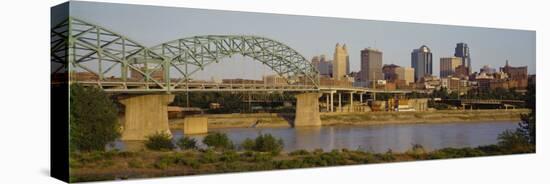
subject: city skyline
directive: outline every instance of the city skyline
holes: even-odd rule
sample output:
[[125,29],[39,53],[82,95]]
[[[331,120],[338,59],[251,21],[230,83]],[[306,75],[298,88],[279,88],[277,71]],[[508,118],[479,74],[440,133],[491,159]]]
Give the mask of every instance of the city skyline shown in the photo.
[[[105,5],[78,1],[71,4],[71,15],[85,18],[85,20],[100,24],[116,32],[130,36],[138,42],[148,46],[153,46],[166,41],[199,35],[216,34],[242,34],[263,36],[277,40],[295,49],[311,61],[313,56],[325,54],[328,58],[332,58],[335,43],[345,44],[348,48],[350,72],[360,72],[360,50],[371,47],[384,52],[383,64],[396,64],[401,66],[410,67],[410,51],[423,45],[427,45],[433,53],[433,59],[437,61],[442,57],[454,56],[456,44],[462,42],[467,43],[470,48],[471,60],[473,66],[472,72],[477,71],[486,64],[494,68],[502,67],[508,59],[512,66],[528,66],[529,74],[535,74],[535,31],[530,31],[454,26],[363,20],[285,15],[209,10],[114,4]],[[247,78],[259,78],[263,75],[272,73],[269,69],[263,68],[259,62],[240,62],[236,60],[250,61],[253,59],[237,56],[230,59],[238,62],[237,67],[234,62],[223,62],[219,64],[207,66],[206,70],[216,72],[222,78],[238,75]],[[432,75],[439,76],[439,62],[434,62],[432,67],[435,68]],[[152,38],[147,33],[161,31],[165,34]],[[206,75],[197,75],[205,79],[211,78]],[[149,26],[143,26],[142,21],[147,21]],[[154,12],[149,15],[141,12]]]

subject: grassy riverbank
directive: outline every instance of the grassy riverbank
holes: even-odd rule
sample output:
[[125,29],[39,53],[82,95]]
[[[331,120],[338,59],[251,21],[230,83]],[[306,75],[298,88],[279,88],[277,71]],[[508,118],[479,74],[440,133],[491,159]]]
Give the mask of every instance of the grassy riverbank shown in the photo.
[[[420,112],[377,112],[355,113],[321,113],[322,125],[328,126],[333,125],[356,125],[360,126],[365,125],[396,124],[433,123],[464,122],[477,122],[500,121],[520,121],[520,115],[529,113],[529,109],[518,109],[514,110],[468,110],[464,111],[458,110],[444,110]],[[208,118],[208,124],[209,128],[234,128],[257,127],[290,127],[294,118],[293,114],[258,113],[254,114],[230,114],[202,115]],[[175,119],[171,121],[170,126],[175,129],[183,127],[183,119]]]
[[525,153],[534,153],[534,147],[528,145],[508,147],[496,145],[483,146],[474,148],[448,148],[431,151],[426,151],[421,145],[414,145],[408,151],[401,153],[396,153],[389,151],[385,153],[374,153],[357,150],[334,150],[326,152],[322,150],[308,151],[302,150],[286,153],[274,154],[270,152],[244,151],[227,150],[223,151],[216,151],[212,149],[158,152],[152,151],[128,152],[119,152],[115,151],[105,152],[73,153],[70,160],[70,177],[72,182],[141,178],[221,173],[251,171],[258,171],[280,169],[305,168],[348,165],[396,162],[470,157]]
[[440,123],[459,122],[470,123],[474,122],[507,121],[519,121],[521,117],[521,114],[526,114],[530,112],[528,109],[518,109],[514,110],[467,110],[463,111],[459,110],[444,110],[420,112],[385,112],[363,113],[326,113],[321,115],[322,125],[370,125],[393,124],[404,124],[427,123]]

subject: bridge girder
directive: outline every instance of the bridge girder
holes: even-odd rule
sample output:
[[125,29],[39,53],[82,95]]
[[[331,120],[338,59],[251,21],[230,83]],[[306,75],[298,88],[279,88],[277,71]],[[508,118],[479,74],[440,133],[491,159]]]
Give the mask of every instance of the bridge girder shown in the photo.
[[[76,77],[78,72],[86,72],[93,75],[92,78],[100,88],[104,87],[101,83],[114,82],[119,82],[123,89],[127,88],[126,82],[143,82],[145,90],[169,92],[177,88],[181,91],[188,87],[184,84],[189,82],[193,75],[213,63],[218,63],[224,58],[237,54],[250,57],[268,66],[279,75],[286,79],[290,85],[300,85],[311,86],[309,90],[314,89],[319,89],[319,73],[309,61],[295,50],[284,44],[268,38],[243,35],[210,35],[189,37],[163,43],[151,48],[145,46],[122,35],[102,27],[73,17],[67,19],[51,29],[51,52],[52,74],[65,72],[69,72],[71,82],[78,82],[82,79]],[[140,76],[137,80],[129,76],[131,71],[133,76]]]

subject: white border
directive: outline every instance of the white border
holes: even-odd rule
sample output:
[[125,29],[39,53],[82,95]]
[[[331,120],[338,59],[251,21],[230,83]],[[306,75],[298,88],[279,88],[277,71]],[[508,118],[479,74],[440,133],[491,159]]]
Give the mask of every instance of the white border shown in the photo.
[[[474,183],[541,183],[548,180],[550,157],[548,148],[549,130],[545,122],[549,122],[549,116],[544,114],[544,104],[550,104],[547,95],[549,87],[543,83],[550,78],[542,71],[549,68],[545,61],[548,57],[549,32],[548,6],[543,0],[503,1],[455,0],[451,1],[431,0],[413,0],[356,1],[348,0],[326,1],[270,0],[194,0],[189,1],[177,0],[105,0],[101,2],[113,2],[214,9],[337,17],[426,23],[537,30],[537,44],[538,112],[538,137],[537,154],[431,161],[336,167],[317,169],[307,169],[182,177],[175,177],[156,179],[133,180],[127,183],[198,183],[202,184],[215,183],[330,183]],[[45,60],[49,57],[49,7],[64,2],[60,0],[12,0],[2,2],[0,13],[1,33],[0,46],[1,78],[0,99],[1,109],[0,138],[2,149],[0,157],[0,183],[63,183],[49,176],[49,62]]]

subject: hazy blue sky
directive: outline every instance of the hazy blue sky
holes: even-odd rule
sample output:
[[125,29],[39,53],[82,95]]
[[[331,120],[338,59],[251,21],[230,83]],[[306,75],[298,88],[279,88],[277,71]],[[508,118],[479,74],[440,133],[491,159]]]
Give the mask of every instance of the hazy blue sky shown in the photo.
[[[351,70],[358,71],[360,66],[360,50],[367,47],[377,48],[383,52],[383,64],[393,63],[398,65],[410,67],[410,55],[412,50],[426,44],[432,51],[434,62],[434,75],[439,75],[439,58],[453,56],[456,43],[463,42],[469,44],[472,61],[473,71],[479,71],[480,67],[487,64],[498,69],[508,59],[512,66],[527,65],[530,74],[535,74],[535,32],[531,31],[422,24],[364,20],[253,13],[211,10],[134,5],[115,4],[73,1],[70,8],[71,15],[92,23],[97,24],[126,36],[146,46],[152,46],[175,39],[200,35],[215,34],[219,35],[230,34],[262,36],[277,40],[293,48],[309,59],[315,55],[325,54],[331,59],[337,42],[346,44],[349,50]],[[253,60],[237,56],[222,64],[211,65],[205,72],[199,74],[199,78],[209,78],[210,74],[220,78],[243,76],[257,78],[264,74],[271,73],[268,69],[257,62],[247,62]]]

